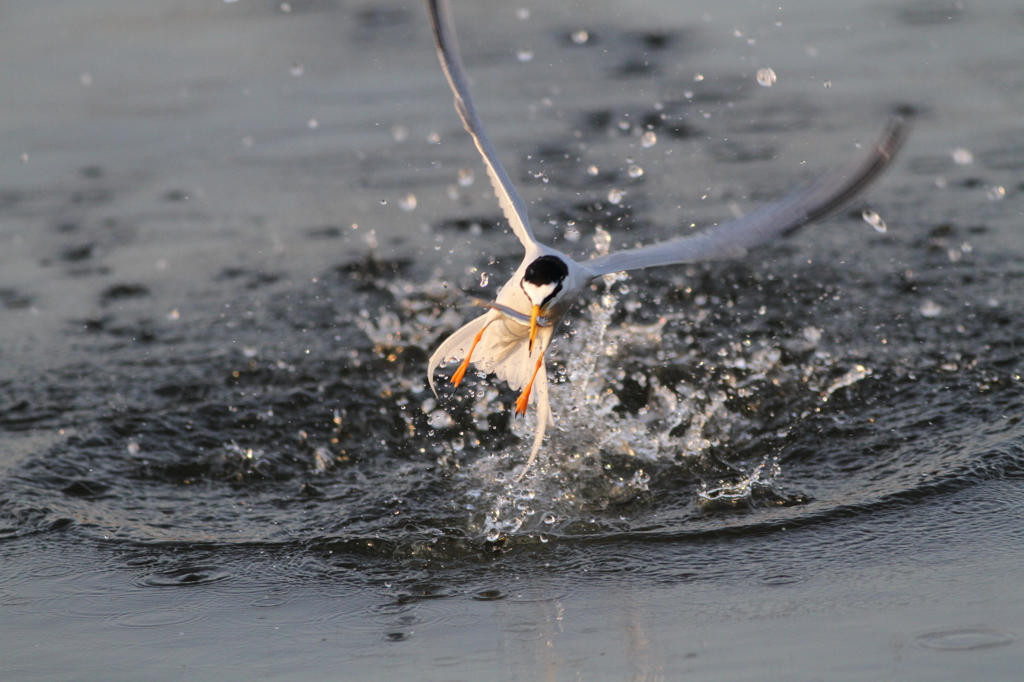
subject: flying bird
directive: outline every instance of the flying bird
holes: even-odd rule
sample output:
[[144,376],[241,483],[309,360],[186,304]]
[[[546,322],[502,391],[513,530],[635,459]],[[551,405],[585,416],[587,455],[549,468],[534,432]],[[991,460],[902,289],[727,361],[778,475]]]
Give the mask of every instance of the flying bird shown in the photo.
[[724,223],[698,234],[577,262],[559,251],[537,241],[530,226],[526,205],[505,171],[475,109],[457,43],[448,0],[426,0],[441,66],[454,94],[455,108],[481,155],[504,216],[525,250],[524,260],[491,302],[475,301],[489,310],[451,334],[431,356],[428,367],[428,383],[436,396],[434,374],[443,361],[462,360],[449,381],[458,388],[471,364],[486,374],[494,374],[515,390],[522,390],[515,404],[516,416],[524,414],[532,401],[537,407],[537,427],[529,458],[516,480],[520,479],[535,461],[547,428],[553,425],[544,357],[556,326],[589,282],[598,277],[621,271],[741,256],[752,248],[791,233],[838,210],[860,193],[889,166],[909,134],[910,125],[902,116],[891,119],[879,141],[862,158],[838,170],[826,173],[805,187],[733,221]]

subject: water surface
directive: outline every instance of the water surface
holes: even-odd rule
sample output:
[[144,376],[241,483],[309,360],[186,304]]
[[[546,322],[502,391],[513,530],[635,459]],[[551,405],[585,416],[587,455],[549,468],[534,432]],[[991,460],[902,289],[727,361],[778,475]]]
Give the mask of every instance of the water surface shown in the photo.
[[[697,230],[776,197],[870,144],[894,111],[916,116],[914,137],[893,170],[868,195],[825,223],[738,261],[652,270],[598,283],[572,314],[551,356],[556,427],[532,476],[511,482],[528,451],[532,420],[511,420],[512,392],[484,378],[434,398],[425,383],[426,360],[437,343],[469,314],[466,292],[491,295],[521,258],[452,108],[419,4],[229,2],[23,4],[2,9],[4,95],[0,141],[0,613],[3,668],[19,679],[156,679],[436,679],[885,679],[1007,679],[1020,656],[1022,464],[1020,306],[1023,139],[1018,37],[1024,18],[1013,3],[908,2],[708,8],[670,3],[567,3],[494,9],[456,0],[455,14],[480,111],[528,202],[538,235],[583,258],[606,240],[614,248]],[[766,88],[756,74],[769,67],[777,78]]]

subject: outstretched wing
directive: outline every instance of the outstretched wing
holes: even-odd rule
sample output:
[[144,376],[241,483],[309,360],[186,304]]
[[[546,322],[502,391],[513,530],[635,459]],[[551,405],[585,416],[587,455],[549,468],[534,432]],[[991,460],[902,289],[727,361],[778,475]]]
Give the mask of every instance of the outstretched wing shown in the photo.
[[792,233],[803,226],[833,213],[858,195],[887,168],[909,135],[910,123],[902,117],[895,117],[889,123],[882,137],[865,157],[844,168],[824,174],[808,186],[736,220],[721,225],[699,234],[631,250],[617,252],[582,263],[592,277],[625,270],[741,256],[751,248]]
[[516,190],[502,165],[477,113],[472,101],[456,38],[448,0],[427,0],[428,11],[433,29],[441,65],[455,97],[455,107],[467,131],[472,137],[482,157],[502,210],[513,231],[529,252],[538,245],[530,227],[525,203]]

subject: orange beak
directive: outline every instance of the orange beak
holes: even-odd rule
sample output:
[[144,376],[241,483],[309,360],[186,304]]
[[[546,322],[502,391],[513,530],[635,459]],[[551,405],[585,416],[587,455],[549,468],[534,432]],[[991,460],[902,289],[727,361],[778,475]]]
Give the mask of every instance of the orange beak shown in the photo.
[[534,305],[532,309],[530,321],[530,330],[528,351],[531,353],[538,330],[538,319],[540,312],[540,306]]

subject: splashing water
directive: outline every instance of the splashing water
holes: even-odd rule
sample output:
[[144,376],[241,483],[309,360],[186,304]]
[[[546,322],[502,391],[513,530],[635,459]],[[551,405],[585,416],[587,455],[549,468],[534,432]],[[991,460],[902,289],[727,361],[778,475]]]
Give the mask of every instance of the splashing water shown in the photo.
[[[398,427],[418,444],[424,477],[449,481],[443,508],[446,524],[471,542],[525,543],[574,535],[627,531],[647,517],[650,505],[669,506],[681,523],[701,523],[704,515],[725,505],[797,505],[807,498],[782,492],[780,478],[788,440],[806,417],[829,411],[856,385],[879,371],[831,354],[831,344],[816,325],[795,326],[781,334],[764,326],[767,307],[750,304],[744,314],[750,333],[723,332],[721,315],[732,305],[712,280],[697,287],[703,269],[695,267],[673,276],[672,283],[631,279],[625,273],[606,276],[591,287],[557,333],[548,358],[555,421],[535,466],[519,482],[512,479],[526,457],[534,430],[534,412],[521,419],[511,418],[511,392],[502,383],[473,372],[458,390],[445,389],[437,400],[424,392],[421,357],[464,321],[466,303],[459,290],[485,281],[474,267],[458,285],[434,278],[418,284],[399,275],[360,280],[385,295],[376,311],[365,309],[352,321],[372,342],[377,355],[401,370],[382,388],[404,405]],[[613,238],[596,225],[595,252],[606,253]],[[671,500],[660,499],[667,489],[675,491]]]
[[[646,466],[704,468],[708,451],[728,438],[728,423],[742,429],[747,421],[727,408],[725,393],[680,383],[674,387],[663,386],[655,373],[637,372],[630,378],[647,388],[647,403],[634,414],[624,409],[615,385],[627,357],[654,358],[662,346],[662,331],[669,319],[663,317],[651,324],[615,324],[612,319],[621,306],[616,292],[627,292],[625,272],[603,276],[597,295],[572,321],[573,328],[552,350],[565,365],[556,372],[551,397],[557,419],[536,465],[516,482],[511,472],[521,464],[534,428],[533,414],[511,426],[521,444],[476,460],[457,473],[463,505],[471,514],[470,530],[491,542],[546,532],[573,534],[607,530],[609,522],[602,510],[636,502],[649,492]],[[791,501],[774,485],[782,468],[774,459],[769,467],[763,462],[734,482],[720,481],[717,489],[696,491],[691,503],[698,508],[718,505],[726,499],[754,503],[760,500]],[[779,353],[767,352],[731,361],[736,365],[767,371],[779,362]],[[611,236],[599,227],[595,239],[598,254],[607,252]],[[485,414],[497,392],[491,387],[474,407]],[[735,477],[736,469],[723,470],[712,465],[710,470]]]
[[710,488],[703,482],[697,493],[698,505],[704,511],[726,510],[736,508],[791,504],[793,500],[780,495],[777,486],[777,481],[781,474],[781,468],[776,458],[768,458],[754,468],[750,474],[734,482],[720,481],[718,487]]

